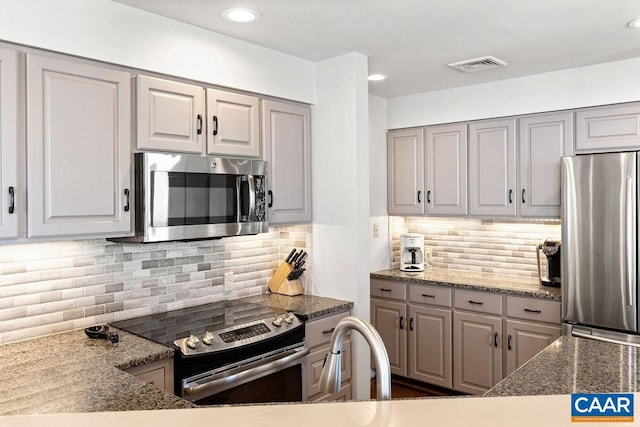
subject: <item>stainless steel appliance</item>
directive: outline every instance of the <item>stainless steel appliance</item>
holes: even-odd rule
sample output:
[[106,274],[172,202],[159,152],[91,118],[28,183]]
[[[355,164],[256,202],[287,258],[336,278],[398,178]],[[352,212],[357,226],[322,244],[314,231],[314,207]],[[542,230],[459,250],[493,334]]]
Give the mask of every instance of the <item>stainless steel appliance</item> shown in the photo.
[[117,239],[121,241],[154,242],[159,241],[199,239],[261,233],[268,231],[266,204],[267,185],[266,162],[255,160],[223,158],[186,154],[146,153],[136,153],[134,157],[135,171],[135,237]]
[[304,323],[292,313],[262,305],[238,300],[208,304],[114,323],[113,326],[176,348],[174,362],[175,394],[199,405],[280,402],[297,402],[306,400],[306,381],[305,356],[309,353],[305,343]]
[[[544,241],[536,246],[536,250],[538,266],[538,272],[540,284],[544,286],[555,287],[560,287],[561,283],[561,241],[553,239],[545,239]],[[542,259],[540,255],[541,251],[545,257],[546,263],[546,275],[542,275]]]
[[417,272],[424,271],[424,237],[422,234],[412,233],[400,234],[400,271]]
[[562,158],[562,242],[563,246],[562,269],[562,312],[565,331],[575,335],[624,342],[639,342],[638,307],[638,153],[627,152],[566,157]]

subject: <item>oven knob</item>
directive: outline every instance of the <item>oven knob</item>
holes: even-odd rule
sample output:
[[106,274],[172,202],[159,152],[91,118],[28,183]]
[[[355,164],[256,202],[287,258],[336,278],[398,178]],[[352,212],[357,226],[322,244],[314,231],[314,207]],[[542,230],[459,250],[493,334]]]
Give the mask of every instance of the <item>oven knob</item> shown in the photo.
[[282,316],[277,316],[272,322],[273,325],[277,327],[281,327],[282,326],[283,320]]
[[287,324],[291,324],[293,321],[295,317],[294,317],[293,313],[289,312],[289,314],[288,312],[284,318],[284,320]]
[[206,331],[202,339],[202,342],[207,345],[211,345],[214,339],[214,336],[210,331]]
[[196,336],[192,335],[186,340],[186,344],[189,348],[194,349],[197,347],[200,341]]

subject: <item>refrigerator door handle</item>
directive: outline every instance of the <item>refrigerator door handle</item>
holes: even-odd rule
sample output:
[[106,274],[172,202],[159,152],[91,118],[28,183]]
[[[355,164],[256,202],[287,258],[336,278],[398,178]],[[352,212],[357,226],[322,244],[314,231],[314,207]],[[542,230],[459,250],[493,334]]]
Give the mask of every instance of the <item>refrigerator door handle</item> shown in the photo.
[[635,178],[627,178],[626,182],[627,198],[625,217],[626,246],[625,250],[626,258],[627,286],[627,306],[634,306],[634,288],[636,281],[636,265],[635,261],[636,255],[636,248],[635,250],[636,238],[635,222],[636,220],[635,203],[630,202],[635,199]]

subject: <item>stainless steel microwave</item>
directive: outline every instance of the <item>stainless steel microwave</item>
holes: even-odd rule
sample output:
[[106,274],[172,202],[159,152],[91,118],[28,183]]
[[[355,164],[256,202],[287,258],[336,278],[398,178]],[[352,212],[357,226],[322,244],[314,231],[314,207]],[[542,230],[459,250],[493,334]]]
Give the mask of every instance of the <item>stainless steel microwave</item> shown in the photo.
[[155,242],[162,241],[202,239],[241,235],[256,234],[268,231],[266,208],[266,193],[267,189],[266,162],[255,160],[223,158],[188,154],[136,153],[134,157],[135,171],[135,237],[123,239],[119,241]]

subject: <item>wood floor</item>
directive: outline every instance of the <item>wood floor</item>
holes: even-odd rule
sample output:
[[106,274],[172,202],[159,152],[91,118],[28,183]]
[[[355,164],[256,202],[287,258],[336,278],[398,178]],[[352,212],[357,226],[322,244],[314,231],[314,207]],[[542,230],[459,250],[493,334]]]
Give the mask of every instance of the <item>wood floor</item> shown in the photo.
[[[462,394],[451,390],[442,388],[400,377],[392,376],[392,388],[391,393],[392,399],[400,399],[425,397],[448,396],[457,396]],[[376,381],[374,377],[371,381],[371,399],[375,400],[377,395],[376,390]]]

